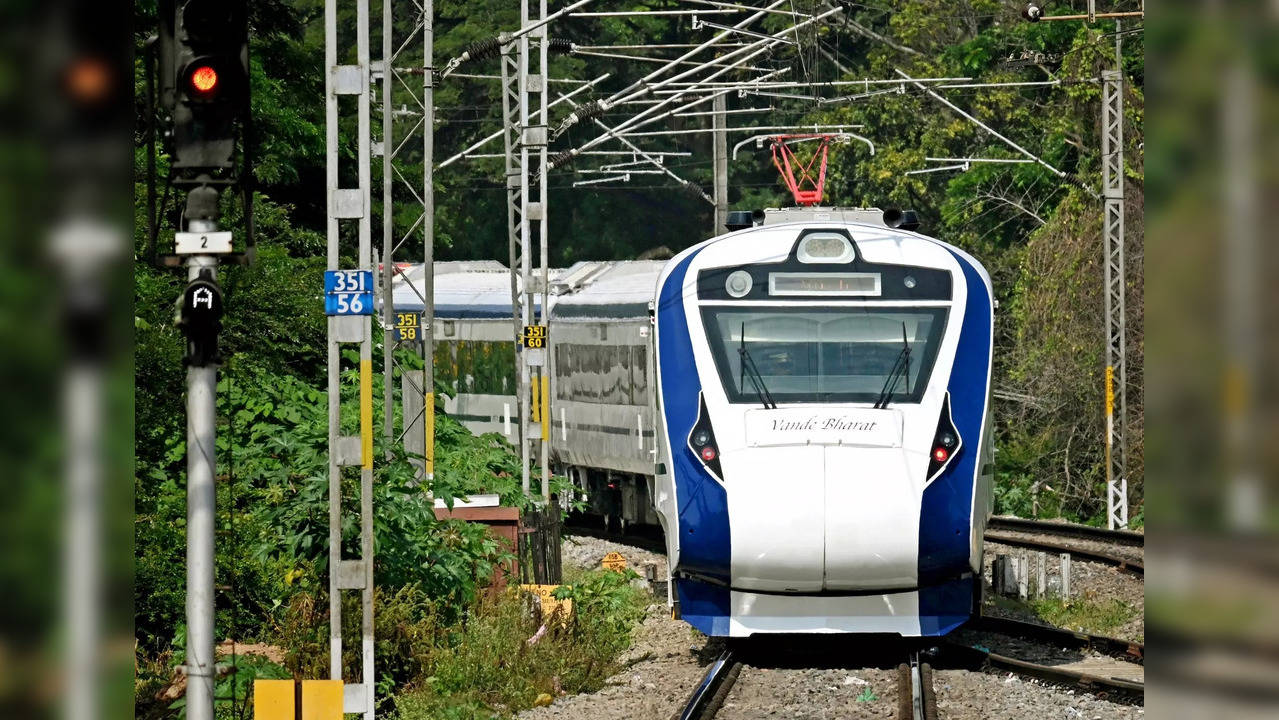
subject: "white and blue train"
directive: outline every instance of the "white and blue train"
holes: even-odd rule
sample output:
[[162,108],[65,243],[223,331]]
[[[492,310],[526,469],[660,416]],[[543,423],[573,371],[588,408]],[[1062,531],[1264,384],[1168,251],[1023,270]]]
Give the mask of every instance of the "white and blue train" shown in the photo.
[[655,477],[655,506],[665,532],[679,616],[708,635],[741,637],[759,633],[889,633],[910,636],[943,635],[969,619],[979,598],[983,533],[992,500],[990,401],[993,301],[990,279],[978,261],[953,246],[895,226],[900,215],[885,220],[877,210],[799,209],[769,213],[763,222],[698,244],[668,261],[658,281],[655,324],[660,462]]
[[[961,250],[906,229],[900,215],[871,210],[798,208],[757,213],[733,231],[694,246],[668,261],[585,262],[550,273],[551,462],[556,472],[571,477],[588,511],[613,527],[660,527],[666,537],[674,612],[709,636],[822,632],[942,635],[969,618],[980,582],[982,538],[991,503],[991,432],[989,423],[993,301],[989,279],[979,263]],[[476,432],[517,433],[509,274],[498,262],[436,263],[435,375],[453,390],[444,410]],[[396,312],[421,311],[421,268],[409,268],[396,283]]]

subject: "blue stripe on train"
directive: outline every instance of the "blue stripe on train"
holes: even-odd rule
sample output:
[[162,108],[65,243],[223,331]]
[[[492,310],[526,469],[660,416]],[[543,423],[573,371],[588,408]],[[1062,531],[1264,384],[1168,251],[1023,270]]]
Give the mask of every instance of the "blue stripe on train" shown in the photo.
[[[701,386],[692,360],[693,350],[683,300],[683,286],[689,264],[696,253],[692,253],[678,264],[666,279],[659,293],[657,315],[662,406],[670,445],[672,468],[676,489],[679,532],[679,569],[729,582],[731,555],[727,501],[725,489],[709,475],[684,441],[697,419]],[[728,590],[722,589],[722,605],[727,615]]]
[[708,636],[726,636],[730,634],[730,591],[725,588],[687,579],[676,579],[677,598],[680,604],[680,618]]
[[923,494],[920,523],[919,567],[921,632],[926,635],[944,634],[966,620],[971,609],[972,579],[948,580],[968,568],[973,494],[980,456],[980,438],[987,401],[991,340],[991,301],[984,281],[970,261],[952,251],[962,269],[967,289],[966,307],[954,364],[948,385],[953,421],[964,442],[963,451],[946,471],[926,488]]

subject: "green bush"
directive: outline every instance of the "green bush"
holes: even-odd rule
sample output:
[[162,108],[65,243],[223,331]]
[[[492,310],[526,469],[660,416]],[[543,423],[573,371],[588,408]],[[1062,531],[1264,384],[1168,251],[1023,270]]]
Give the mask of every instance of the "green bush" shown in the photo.
[[448,640],[434,650],[430,663],[431,671],[396,700],[401,720],[436,718],[488,718],[496,714],[504,716],[532,706],[540,694],[555,696],[598,690],[606,678],[618,670],[617,657],[629,644],[631,633],[643,615],[646,598],[628,582],[636,575],[599,570],[586,573],[579,583],[556,590],[557,597],[574,599],[573,617],[563,624],[556,618],[547,619],[544,632],[537,638],[540,627],[525,598],[511,590],[497,599],[482,599],[471,610],[464,625],[442,636]]

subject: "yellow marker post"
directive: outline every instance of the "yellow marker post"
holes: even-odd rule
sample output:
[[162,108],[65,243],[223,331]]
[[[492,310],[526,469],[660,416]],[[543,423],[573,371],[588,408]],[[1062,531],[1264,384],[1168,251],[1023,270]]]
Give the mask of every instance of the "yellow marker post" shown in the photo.
[[1107,476],[1110,477],[1113,442],[1114,410],[1114,366],[1107,366],[1105,370],[1105,402],[1106,424],[1106,435],[1105,454],[1107,466]]
[[295,707],[295,684],[293,680],[281,680],[255,679],[253,683],[253,714],[254,720],[296,720]]
[[520,589],[537,597],[543,621],[558,613],[561,625],[566,625],[573,613],[573,599],[558,599],[553,596],[554,591],[561,585],[533,584],[521,584]]
[[361,359],[360,366],[360,430],[362,445],[362,467],[370,470],[373,466],[373,414],[372,391],[372,372],[371,359]]
[[544,372],[541,376],[541,400],[539,413],[541,425],[541,438],[543,442],[549,442],[550,415],[549,402],[549,375]]
[[339,680],[303,680],[301,684],[301,709],[300,716],[301,720],[343,720],[343,682]]
[[434,443],[435,425],[434,392],[426,392],[424,399],[424,419],[425,433],[424,454],[425,472],[428,479],[433,478],[434,472]]
[[540,396],[541,392],[541,386],[540,382],[534,382],[530,384],[532,397],[531,402],[531,421],[536,423],[541,421],[541,411],[542,405]]

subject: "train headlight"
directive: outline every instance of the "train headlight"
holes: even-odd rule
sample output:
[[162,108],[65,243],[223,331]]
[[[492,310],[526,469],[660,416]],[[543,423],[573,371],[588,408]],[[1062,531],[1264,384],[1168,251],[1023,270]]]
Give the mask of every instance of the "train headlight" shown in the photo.
[[903,281],[904,286],[908,289],[912,289],[916,287],[917,282],[915,278],[911,275],[907,275]]
[[855,251],[849,238],[840,233],[828,232],[818,232],[804,236],[797,249],[797,259],[802,263],[846,263],[852,261],[855,256]]
[[716,480],[723,482],[722,470],[718,456],[717,442],[703,396],[700,400],[700,407],[698,417],[686,438],[686,447],[703,466]]
[[939,476],[948,466],[962,447],[960,436],[953,423],[950,410],[948,393],[943,402],[938,424],[930,450],[927,481],[931,481]]
[[726,290],[731,297],[738,298],[746,296],[750,291],[753,285],[753,278],[747,271],[741,270],[736,270],[727,277],[726,284]]

